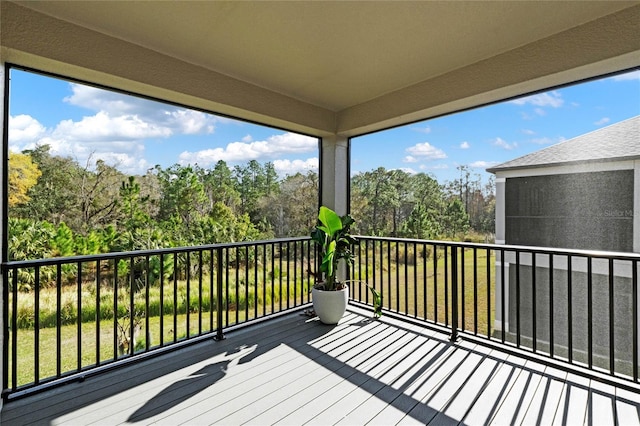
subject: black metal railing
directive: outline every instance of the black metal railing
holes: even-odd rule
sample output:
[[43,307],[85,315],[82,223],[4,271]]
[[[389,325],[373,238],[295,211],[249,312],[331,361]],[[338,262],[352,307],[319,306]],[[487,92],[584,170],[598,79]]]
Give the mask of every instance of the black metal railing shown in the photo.
[[310,302],[309,290],[314,278],[310,271],[315,270],[316,248],[308,237],[288,239],[116,253],[110,254],[9,262],[3,265],[5,314],[3,396],[13,397],[123,363],[181,344],[208,337],[223,338],[227,329],[304,306]]
[[350,270],[352,300],[358,303],[372,305],[372,297],[367,287],[373,287],[382,294],[384,310],[448,328],[454,341],[459,333],[485,339],[556,360],[632,381],[638,383],[638,278],[640,258],[638,254],[555,249],[534,247],[370,237],[361,236],[354,250],[355,260]]
[[[226,330],[307,306],[318,254],[309,237],[299,238],[24,261],[3,264],[5,316],[3,386],[5,398],[14,397],[192,342],[211,337],[222,339]],[[569,367],[576,365],[638,383],[638,280],[640,255],[633,254],[361,236],[353,251],[356,259],[349,271],[352,303],[372,305],[371,286],[382,294],[384,311],[448,328],[453,342],[462,334],[562,361]]]

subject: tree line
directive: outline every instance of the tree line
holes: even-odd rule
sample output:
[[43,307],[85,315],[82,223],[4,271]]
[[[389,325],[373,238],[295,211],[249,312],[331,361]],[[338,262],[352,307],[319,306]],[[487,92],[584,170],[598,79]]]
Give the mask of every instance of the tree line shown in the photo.
[[[218,161],[212,168],[175,164],[168,167],[155,166],[142,175],[127,175],[101,160],[88,160],[84,165],[71,158],[52,155],[47,144],[9,155],[9,216],[8,245],[10,260],[36,259],[49,257],[183,246],[307,235],[315,224],[318,205],[318,174],[312,171],[279,177],[272,163],[251,162],[231,167],[224,161]],[[493,232],[495,202],[492,180],[484,184],[478,175],[472,177],[468,168],[460,167],[460,178],[440,185],[433,176],[423,173],[411,174],[401,170],[388,170],[383,167],[353,176],[351,184],[351,213],[357,221],[354,231],[361,234],[421,238],[468,238],[470,234],[489,234]]]

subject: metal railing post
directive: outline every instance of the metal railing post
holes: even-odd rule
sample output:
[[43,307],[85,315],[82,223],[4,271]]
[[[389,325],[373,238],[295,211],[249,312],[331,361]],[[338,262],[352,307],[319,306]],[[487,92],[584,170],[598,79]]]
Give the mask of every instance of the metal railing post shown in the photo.
[[457,256],[458,248],[455,246],[451,246],[451,286],[452,284],[451,293],[451,307],[452,311],[451,313],[452,317],[451,326],[451,334],[450,341],[454,343],[457,339],[458,329],[458,261]]
[[216,251],[217,256],[216,275],[217,282],[216,289],[217,310],[216,323],[216,335],[214,338],[217,342],[225,339],[223,332],[223,299],[222,301],[223,293],[223,263],[222,248],[217,248]]

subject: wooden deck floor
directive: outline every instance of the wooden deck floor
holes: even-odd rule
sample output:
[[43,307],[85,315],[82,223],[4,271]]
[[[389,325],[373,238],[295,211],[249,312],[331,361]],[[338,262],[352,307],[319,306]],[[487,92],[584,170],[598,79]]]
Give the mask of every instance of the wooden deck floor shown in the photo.
[[229,425],[304,424],[488,424],[640,424],[640,394],[631,392],[463,341],[452,346],[444,334],[388,318],[373,322],[361,310],[351,309],[337,327],[327,326],[296,313],[230,333],[223,342],[207,341],[100,375],[6,403],[0,418],[2,425],[53,424],[83,425],[150,424],[178,425],[219,424]]

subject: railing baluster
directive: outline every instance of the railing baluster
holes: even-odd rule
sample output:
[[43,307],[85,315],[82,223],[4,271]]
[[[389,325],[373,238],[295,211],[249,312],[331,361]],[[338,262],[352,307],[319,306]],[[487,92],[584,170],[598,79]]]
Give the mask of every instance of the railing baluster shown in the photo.
[[290,254],[289,256],[290,250],[290,246],[288,241],[286,244],[286,272],[287,270],[286,276],[287,274],[286,281],[286,308],[289,309],[290,307],[290,296],[289,298],[290,292]]
[[[387,254],[386,258],[387,262],[387,285],[388,303],[388,307],[391,311],[392,307],[392,287],[391,283],[392,279],[391,278],[392,274],[391,255],[391,243],[388,241],[386,241]],[[397,290],[397,285],[396,288]]]
[[259,300],[258,295],[259,297],[258,290],[259,286],[258,281],[258,258],[259,252],[257,244],[253,246],[254,257],[253,255],[254,261],[254,318],[258,318],[258,308]]
[[608,282],[609,286],[609,370],[611,375],[614,375],[615,369],[615,321],[614,300],[615,296],[614,289],[614,259],[610,257],[608,266],[609,278]]
[[[229,254],[230,248],[227,247],[224,251],[224,287],[225,291],[224,296],[224,307],[225,325],[229,325],[229,281]],[[222,292],[217,294],[222,298]]]
[[266,314],[267,298],[266,300],[267,292],[266,286],[267,280],[267,245],[266,243],[263,247],[263,254],[264,258],[263,265],[264,263],[263,272],[263,316],[266,316]]
[[549,351],[551,357],[554,358],[554,351],[555,347],[554,338],[554,278],[553,274],[554,268],[554,259],[553,254],[549,254],[549,313],[550,317],[549,320],[550,324]]
[[17,318],[18,304],[18,294],[19,290],[18,285],[18,270],[14,268],[12,277],[13,281],[12,290],[11,335],[11,375],[12,389],[17,389],[17,381],[18,337],[18,322]]
[[[458,263],[459,263],[460,267],[459,271],[460,277],[458,281],[460,286],[459,292],[460,308],[460,319],[461,329],[466,331],[465,316],[465,256],[464,247],[460,247],[460,251],[461,251]],[[457,266],[455,271],[458,271]],[[456,246],[456,252],[458,249]]]
[[[487,248],[486,253],[486,266],[487,280],[486,284],[487,290],[487,337],[490,338],[492,337],[491,328],[491,265],[489,261],[491,257],[491,250]],[[495,256],[495,250],[494,252],[494,258]]]
[[413,300],[414,298],[414,318],[418,317],[418,273],[417,250],[417,245],[415,242],[412,244],[413,250],[413,282],[414,286],[413,291],[414,295]]
[[[218,303],[219,296],[214,291],[214,280],[220,277],[219,272],[215,269],[214,256],[214,249],[210,249],[209,253],[210,259],[210,263],[209,268],[210,272],[209,283],[209,330],[213,331],[217,328],[214,325],[214,318],[213,314],[214,310],[214,303]],[[216,307],[216,314],[218,313],[218,309]],[[217,256],[217,250],[216,253]]]
[[[39,316],[40,308],[40,267],[36,265],[34,273],[34,349],[34,381],[37,385],[40,381],[39,375],[40,365],[40,314]],[[14,305],[14,310],[16,310],[17,305]],[[15,271],[14,275],[17,275],[17,271]]]
[[428,260],[427,251],[427,245],[423,243],[422,246],[422,250],[423,258],[422,262],[423,266],[423,278],[422,282],[423,292],[423,311],[424,319],[427,320],[428,318],[428,314],[427,310],[428,302],[427,291],[428,293],[427,276],[428,276],[427,269]]
[[568,307],[567,305],[568,315],[568,361],[573,364],[573,309],[572,305],[573,301],[573,295],[572,272],[573,268],[572,261],[572,256],[568,254],[567,259],[567,299]]
[[202,299],[203,293],[203,251],[198,249],[198,331],[197,335],[202,335],[202,331],[203,297]]
[[[271,301],[271,313],[275,313],[275,256],[275,244],[271,243],[273,244],[270,244],[271,248]],[[319,269],[317,269],[317,270],[319,274]],[[317,261],[316,264],[317,266]]]
[[592,319],[593,315],[592,310],[593,297],[592,284],[593,286],[592,277],[592,257],[587,255],[587,318],[588,340],[587,344],[588,360],[588,367],[589,369],[593,368],[593,328]]
[[516,250],[515,254],[516,258],[515,263],[515,275],[516,273],[515,282],[515,289],[516,293],[515,297],[516,315],[516,345],[519,349],[521,345],[521,317],[520,294],[520,270],[521,266],[520,259],[520,251]]
[[[215,340],[219,341],[224,340],[223,327],[223,318],[222,314],[223,306],[223,262],[222,249],[218,248],[216,251],[217,257],[217,274],[216,272],[217,279],[216,294],[217,306],[217,310],[216,333]],[[227,252],[226,254],[228,255],[228,251],[224,250]]]
[[632,322],[632,361],[633,381],[638,383],[638,269],[639,263],[637,260],[632,262],[632,313],[633,317]]
[[[532,280],[531,284],[532,292],[531,291],[532,297],[532,348],[534,353],[538,352],[537,351],[537,299],[536,276],[536,253],[532,253],[532,267],[531,265],[532,273]],[[552,295],[549,296],[552,297]]]
[[95,315],[96,323],[96,364],[97,366],[101,365],[101,267],[99,258],[96,262],[96,311]]
[[[160,283],[159,294],[160,301],[159,302],[160,311],[159,326],[159,335],[160,333],[159,342],[160,347],[164,346],[164,287],[165,283],[164,276],[164,255],[162,252],[159,257],[159,264],[160,275],[159,279]],[[175,269],[174,272],[175,275]]]
[[437,249],[437,245],[433,243],[433,273],[434,303],[434,322],[438,324],[438,272]]
[[56,267],[56,377],[61,377],[61,365],[62,351],[61,347],[62,343],[61,330],[61,313],[62,303],[61,299],[62,293],[62,277],[61,264],[57,262]]
[[76,356],[77,358],[77,369],[78,373],[82,368],[82,262],[77,262],[77,312],[76,325],[77,327],[76,332],[77,348]]
[[451,334],[450,341],[455,342],[457,338],[458,328],[458,252],[458,248],[452,244],[451,249],[451,283],[452,287],[451,294],[452,319],[451,326]]
[[135,259],[132,255],[130,258],[130,268],[129,275],[130,273],[129,288],[129,333],[128,352],[130,356],[133,356],[135,349],[135,325],[136,317],[135,313],[134,296],[136,286],[135,279]]
[[[474,335],[478,335],[478,296],[477,279],[478,265],[477,252],[477,248],[473,247],[473,298],[474,302],[473,303],[474,331]],[[488,321],[490,317],[488,315],[487,319]]]
[[177,327],[178,305],[177,292],[178,294],[178,283],[177,283],[179,271],[178,266],[178,254],[174,252],[173,260],[174,264],[173,285],[173,342],[175,343],[177,340],[178,331]]
[[[374,289],[377,289],[376,282],[376,244],[375,240],[371,242],[372,250],[372,270],[373,268],[372,274],[373,282],[372,284]],[[368,270],[368,261],[367,263],[367,272]],[[382,293],[382,288],[380,288],[380,292]],[[368,252],[368,246],[367,248],[367,254]],[[367,293],[367,299],[368,297],[368,291]]]
[[186,301],[185,316],[186,336],[187,340],[191,335],[190,317],[191,301],[191,259],[190,254],[191,254],[188,250],[186,253]]
[[506,299],[505,288],[505,252],[504,248],[500,248],[500,264],[501,278],[500,282],[501,286],[501,320],[502,324],[501,329],[501,341],[504,345],[505,341],[505,336],[507,325],[505,314],[505,304],[507,303]]
[[395,251],[396,277],[395,281],[396,301],[396,311],[401,313],[400,304],[400,298],[401,300],[400,291],[400,264],[399,251],[400,247],[399,243],[395,243]]
[[150,262],[149,255],[146,255],[145,258],[145,335],[144,339],[145,343],[145,351],[149,351],[151,345],[150,338],[150,299]]
[[449,278],[450,274],[449,261],[449,250],[450,246],[446,245],[443,246],[444,252],[444,305],[445,325],[449,326]]
[[113,360],[118,359],[118,294],[118,259],[113,259]]

